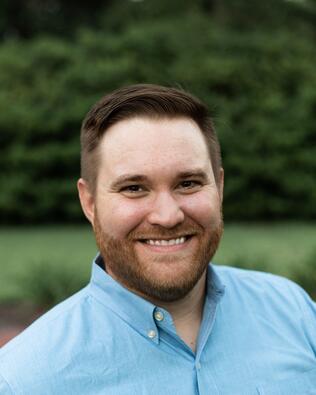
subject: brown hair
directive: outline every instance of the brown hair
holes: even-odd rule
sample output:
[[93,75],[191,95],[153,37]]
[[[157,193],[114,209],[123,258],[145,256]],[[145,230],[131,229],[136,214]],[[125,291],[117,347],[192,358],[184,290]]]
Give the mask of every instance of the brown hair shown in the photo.
[[204,136],[207,145],[216,182],[218,185],[219,181],[221,164],[221,157],[220,146],[217,138],[212,120],[205,105],[200,100],[183,90],[148,84],[137,84],[118,89],[100,99],[90,110],[82,123],[81,136],[81,175],[88,183],[90,189],[93,193],[95,190],[99,161],[97,149],[102,138],[108,128],[114,124],[120,121],[140,116],[151,118],[171,118],[186,117],[194,120],[201,130]]

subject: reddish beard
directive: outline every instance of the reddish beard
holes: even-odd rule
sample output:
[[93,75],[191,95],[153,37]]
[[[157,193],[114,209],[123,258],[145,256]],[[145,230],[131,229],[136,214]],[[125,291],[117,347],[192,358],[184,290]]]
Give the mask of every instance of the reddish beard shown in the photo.
[[[116,239],[107,234],[101,224],[96,210],[95,215],[94,231],[98,248],[104,260],[106,270],[117,281],[132,291],[152,300],[164,302],[170,302],[178,300],[184,297],[191,291],[202,276],[215,253],[219,244],[223,230],[223,223],[222,218],[207,231],[190,219],[186,219],[183,223],[171,229],[167,229],[157,225],[138,228],[130,232],[125,239]],[[195,252],[190,258],[186,266],[176,278],[171,276],[166,278],[161,279],[155,270],[156,265],[162,260],[166,263],[171,263],[176,258],[172,255],[168,255],[158,256],[149,262],[145,262],[139,258],[135,249],[135,245],[139,240],[150,239],[176,238],[183,235],[194,235],[198,240],[198,247]]]

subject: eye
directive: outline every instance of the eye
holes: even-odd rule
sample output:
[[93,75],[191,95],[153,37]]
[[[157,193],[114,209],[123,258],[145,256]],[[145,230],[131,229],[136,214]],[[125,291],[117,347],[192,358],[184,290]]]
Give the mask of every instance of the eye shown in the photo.
[[131,184],[133,185],[124,186],[126,187],[121,188],[120,192],[127,194],[139,194],[144,193],[145,189],[140,185],[136,184]]
[[193,180],[184,180],[179,184],[181,189],[189,190],[199,188],[201,186],[201,182]]

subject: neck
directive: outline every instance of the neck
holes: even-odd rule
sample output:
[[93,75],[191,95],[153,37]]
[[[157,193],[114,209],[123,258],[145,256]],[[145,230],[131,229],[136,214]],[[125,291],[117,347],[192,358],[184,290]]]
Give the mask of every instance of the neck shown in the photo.
[[163,308],[167,310],[171,315],[178,334],[187,345],[195,352],[197,340],[202,319],[206,287],[206,270],[201,278],[189,294],[182,299],[174,302],[170,302],[157,303]]

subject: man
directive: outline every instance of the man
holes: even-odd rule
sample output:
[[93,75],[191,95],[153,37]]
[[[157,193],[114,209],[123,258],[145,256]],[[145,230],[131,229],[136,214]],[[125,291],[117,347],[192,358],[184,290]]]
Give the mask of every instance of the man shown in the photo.
[[218,141],[205,105],[194,97],[180,90],[151,85],[137,85],[117,90],[101,99],[88,114],[83,124],[81,138],[82,147],[81,158],[82,177],[77,183],[83,211],[93,227],[100,253],[93,263],[91,280],[88,286],[50,311],[0,351],[0,394],[62,395],[99,394],[113,395],[172,394],[186,395],[201,394],[282,394],[287,395],[316,394],[316,307],[304,291],[290,281],[272,275],[216,266],[209,264],[218,246],[223,229],[221,210],[223,195],[223,172]]

